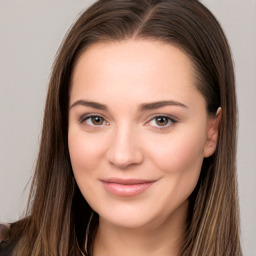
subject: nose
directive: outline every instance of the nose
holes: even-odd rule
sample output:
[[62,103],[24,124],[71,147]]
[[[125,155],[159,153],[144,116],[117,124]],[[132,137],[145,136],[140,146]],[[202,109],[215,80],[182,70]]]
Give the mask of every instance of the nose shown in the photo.
[[107,152],[107,160],[113,165],[118,168],[123,169],[124,169],[133,165],[137,165],[143,162],[143,153],[140,147],[139,143],[137,139],[137,134],[131,132],[127,127],[124,127],[117,130],[115,134],[114,134]]

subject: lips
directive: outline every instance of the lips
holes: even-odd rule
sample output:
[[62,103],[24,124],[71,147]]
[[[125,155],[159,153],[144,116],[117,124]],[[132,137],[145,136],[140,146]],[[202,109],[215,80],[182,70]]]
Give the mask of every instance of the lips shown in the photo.
[[132,179],[130,179],[108,178],[110,179],[105,179],[100,181],[102,182],[104,188],[107,192],[116,196],[127,197],[136,196],[141,194],[154,184],[155,180]]

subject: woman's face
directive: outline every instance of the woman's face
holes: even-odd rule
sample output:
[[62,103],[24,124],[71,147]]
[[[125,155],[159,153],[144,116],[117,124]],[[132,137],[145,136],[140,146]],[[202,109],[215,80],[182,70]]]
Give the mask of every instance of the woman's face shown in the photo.
[[206,110],[206,102],[196,87],[195,73],[191,62],[187,55],[173,45],[155,41],[139,40],[129,40],[127,41],[95,44],[85,51],[78,60],[73,71],[70,98],[68,141],[72,166],[76,181],[84,197],[93,209],[99,214],[101,219],[118,226],[129,227],[140,227],[164,222],[175,216],[186,215],[188,207],[188,198],[196,186],[204,157],[211,155],[215,149],[215,144],[210,141],[211,129],[215,119],[208,117]]

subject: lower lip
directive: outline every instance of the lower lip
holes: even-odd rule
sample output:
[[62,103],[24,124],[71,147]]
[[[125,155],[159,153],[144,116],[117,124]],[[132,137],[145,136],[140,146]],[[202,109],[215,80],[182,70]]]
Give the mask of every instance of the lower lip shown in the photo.
[[151,186],[154,182],[150,182],[137,184],[123,184],[107,182],[102,181],[103,186],[107,192],[117,196],[127,197],[136,196],[141,194]]

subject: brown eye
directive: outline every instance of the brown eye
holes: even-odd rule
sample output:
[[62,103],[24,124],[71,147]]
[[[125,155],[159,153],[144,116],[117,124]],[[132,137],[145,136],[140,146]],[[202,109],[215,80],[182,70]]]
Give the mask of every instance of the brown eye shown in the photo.
[[169,119],[169,118],[162,116],[157,117],[155,118],[155,122],[157,126],[164,126],[168,125],[170,120]]
[[91,123],[96,126],[101,125],[105,124],[104,123],[104,119],[102,117],[96,116],[94,116],[89,118],[86,120],[90,119]]
[[100,116],[94,115],[89,115],[91,116],[85,115],[80,118],[80,121],[81,125],[83,123],[90,126],[94,127],[99,126],[97,127],[108,124],[104,118]]
[[165,129],[170,128],[177,123],[177,119],[176,121],[174,118],[167,116],[158,115],[151,119],[152,120],[148,123],[152,126],[159,129]]

